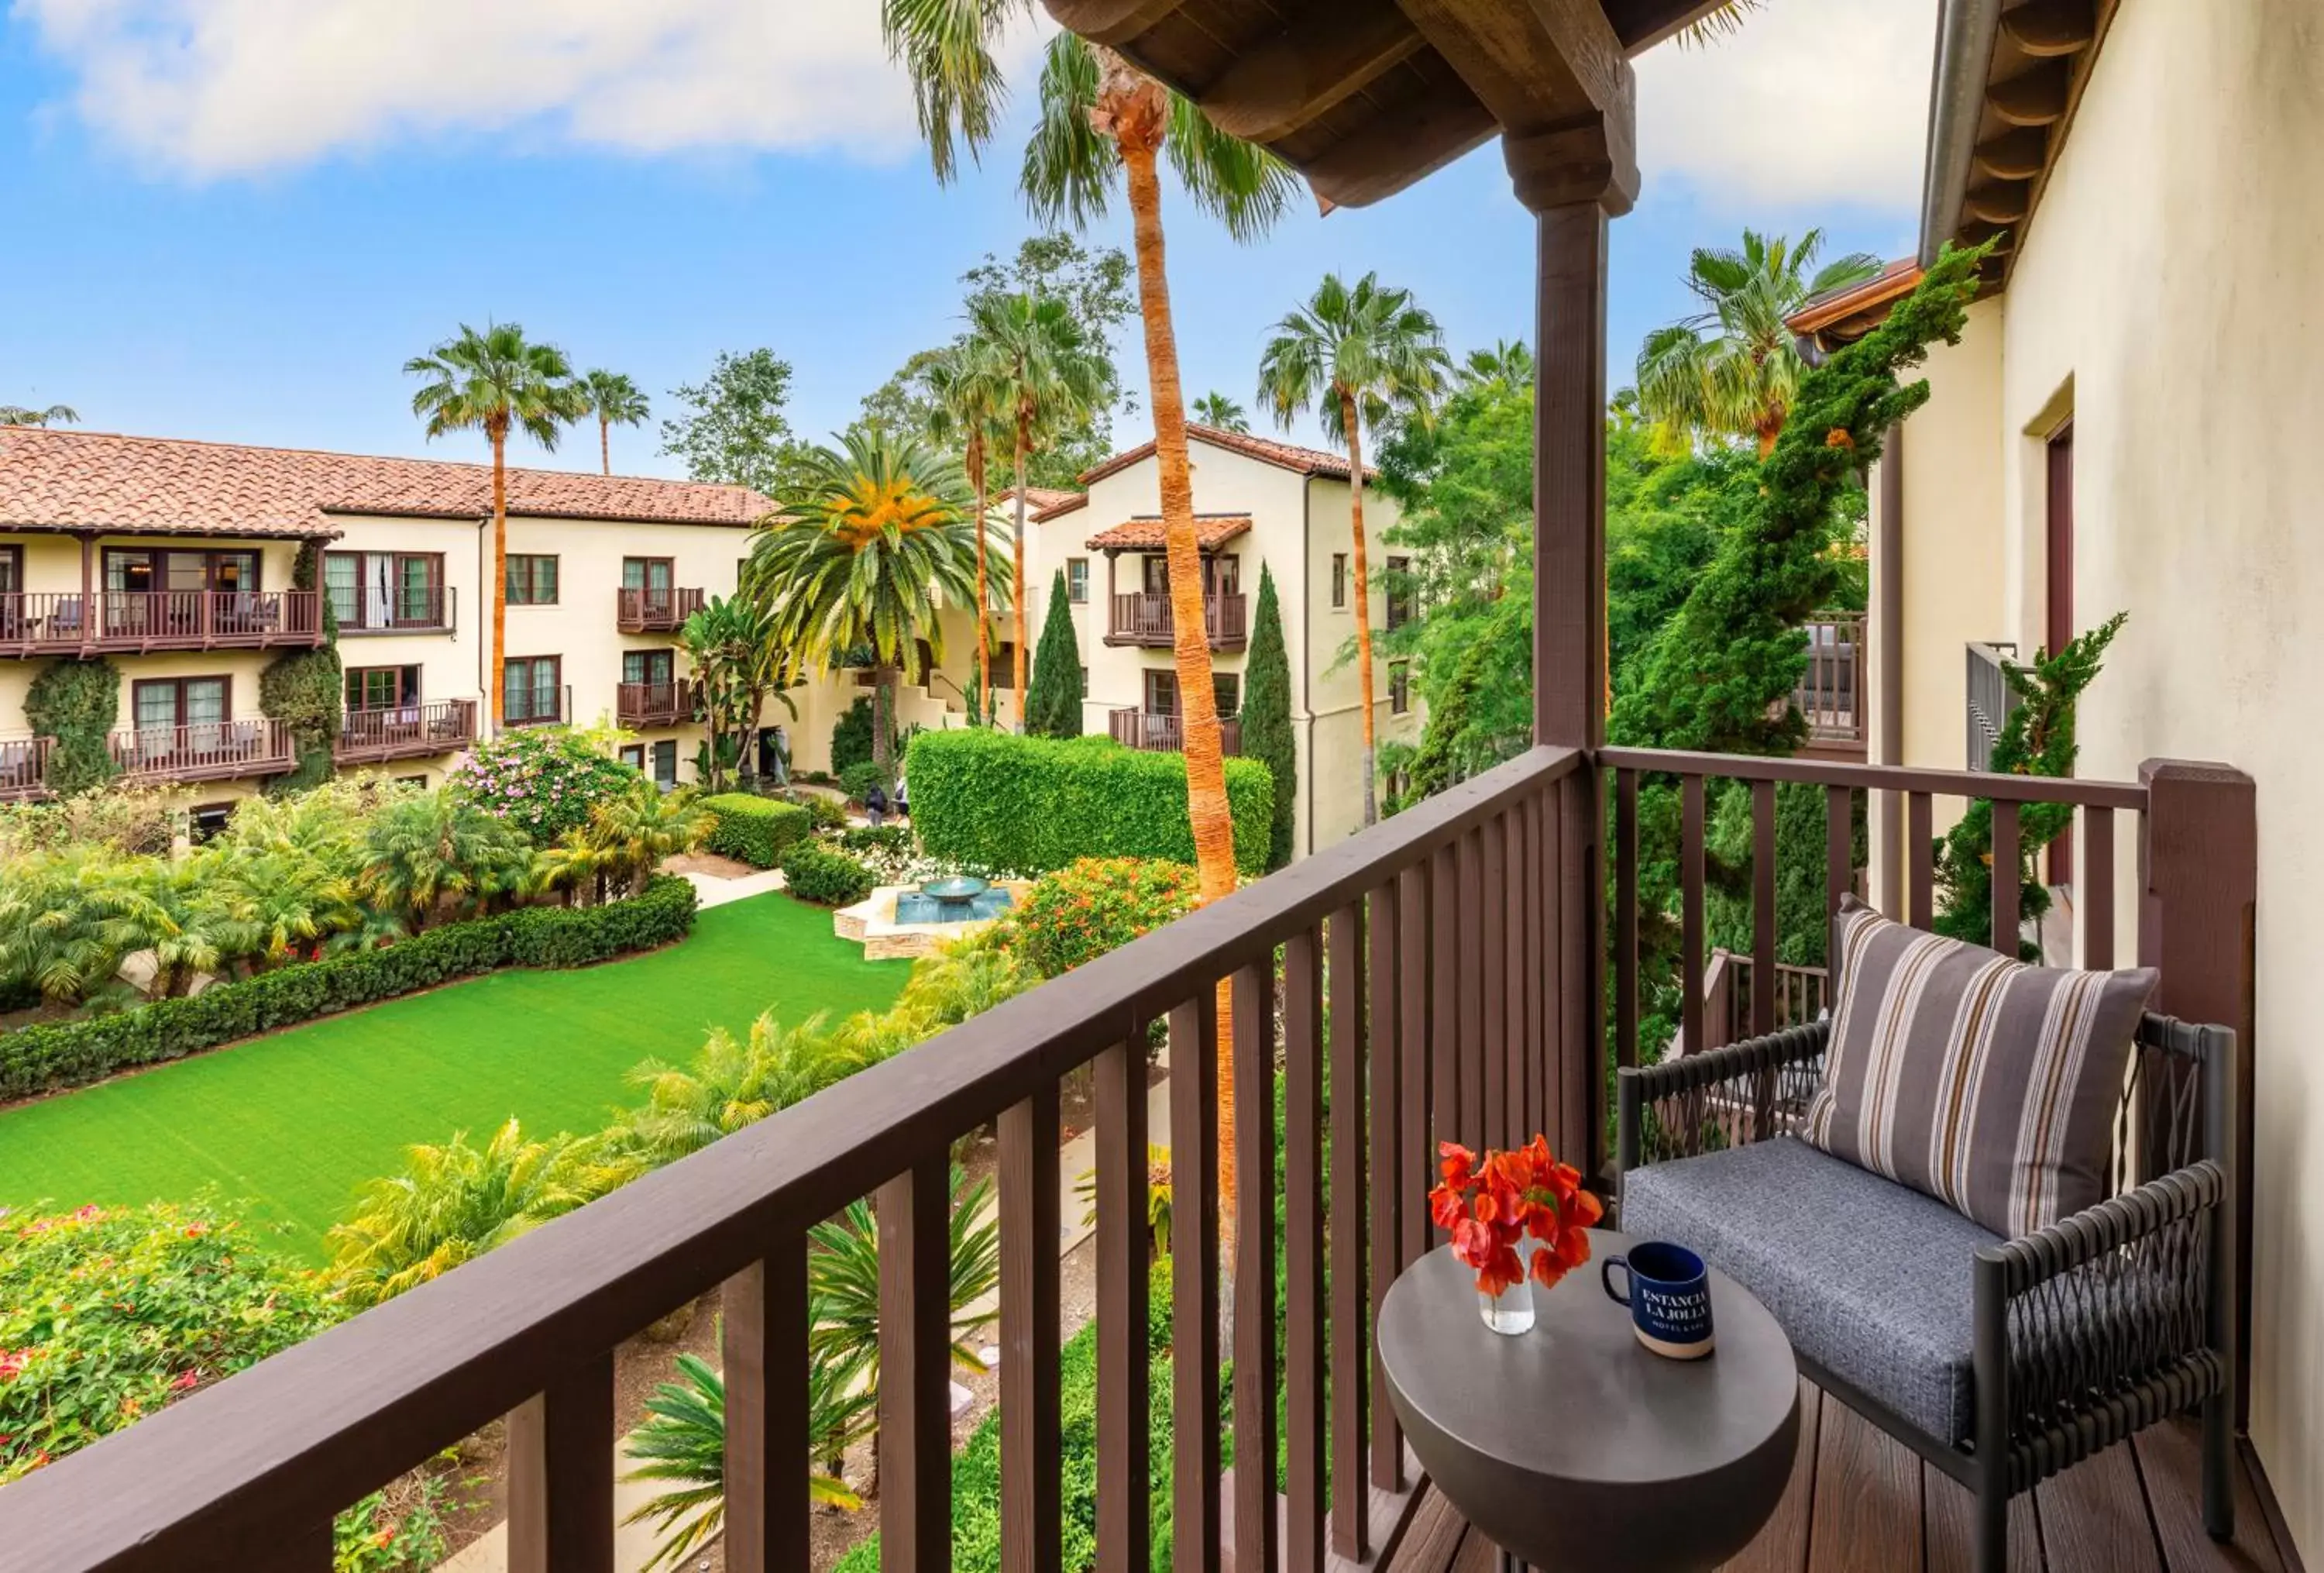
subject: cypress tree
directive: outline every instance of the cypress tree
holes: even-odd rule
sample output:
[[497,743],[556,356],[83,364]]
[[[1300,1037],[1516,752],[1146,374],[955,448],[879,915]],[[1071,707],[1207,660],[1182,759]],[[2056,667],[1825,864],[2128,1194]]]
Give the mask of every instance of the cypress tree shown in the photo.
[[1262,563],[1256,616],[1248,650],[1241,711],[1241,752],[1268,766],[1275,784],[1268,862],[1269,871],[1286,865],[1293,853],[1296,795],[1296,753],[1291,717],[1289,665],[1277,597],[1270,570]]
[[1055,574],[1047,618],[1039,638],[1024,713],[1028,734],[1067,738],[1082,735],[1082,687],[1079,649],[1068,603],[1065,575],[1061,569]]

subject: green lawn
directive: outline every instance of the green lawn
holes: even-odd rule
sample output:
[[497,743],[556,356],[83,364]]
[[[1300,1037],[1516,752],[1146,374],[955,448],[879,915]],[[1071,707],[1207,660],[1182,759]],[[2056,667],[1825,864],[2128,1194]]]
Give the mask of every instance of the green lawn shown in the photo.
[[0,1205],[185,1200],[208,1186],[226,1200],[247,1200],[254,1226],[280,1226],[287,1250],[320,1261],[322,1231],[344,1214],[360,1184],[396,1168],[407,1144],[440,1142],[462,1128],[483,1136],[513,1113],[533,1135],[602,1128],[612,1107],[632,1100],[622,1077],[642,1059],[687,1059],[715,1023],[740,1031],[763,1008],[788,1025],[814,1013],[886,1008],[903,985],[908,963],[864,963],[860,947],[834,937],[829,912],[774,893],[702,911],[688,940],[651,955],[576,971],[508,971],[333,1018],[0,1114]]

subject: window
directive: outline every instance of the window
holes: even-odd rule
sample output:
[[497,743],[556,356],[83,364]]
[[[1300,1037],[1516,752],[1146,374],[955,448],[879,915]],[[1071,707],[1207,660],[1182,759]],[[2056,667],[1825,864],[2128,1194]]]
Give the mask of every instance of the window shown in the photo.
[[667,650],[623,651],[622,681],[626,684],[649,684],[667,686],[673,682],[673,652]]
[[506,721],[512,725],[557,722],[562,719],[561,657],[509,658],[504,664],[503,714]]
[[195,806],[188,810],[188,837],[190,843],[198,846],[206,843],[226,828],[235,805],[231,801]]
[[512,605],[555,605],[558,599],[558,558],[552,554],[511,554],[506,560],[506,600]]
[[1081,697],[1085,700],[1090,697],[1090,680],[1089,669],[1085,664],[1080,668],[1081,686]]
[[1348,606],[1348,555],[1344,553],[1334,553],[1332,558],[1331,573],[1331,607],[1335,610],[1345,610]]
[[1174,671],[1164,670],[1149,670],[1144,672],[1144,689],[1145,709],[1150,716],[1176,716],[1178,710],[1176,677]]
[[446,626],[443,554],[337,551],[325,554],[324,584],[337,622],[343,632],[362,632],[396,628]]
[[1392,715],[1402,715],[1407,713],[1410,708],[1409,683],[1409,662],[1398,662],[1390,664],[1388,671],[1389,680],[1389,707]]
[[673,615],[675,605],[673,559],[629,557],[622,560],[621,603],[626,615],[660,618]]
[[412,775],[393,778],[395,784],[424,791],[429,787],[429,778],[425,773]]
[[351,711],[383,711],[418,704],[420,693],[420,668],[417,665],[349,668],[346,673],[346,708]]
[[646,763],[644,745],[625,745],[619,747],[618,755],[622,763],[642,773]]
[[1014,689],[1016,647],[1012,642],[1002,642],[994,648],[991,659],[992,686],[996,690]]
[[1065,569],[1068,601],[1074,604],[1084,604],[1088,601],[1089,563],[1086,558],[1073,557],[1065,560]]
[[1408,579],[1409,558],[1401,556],[1391,556],[1387,559],[1387,567],[1390,580],[1386,597],[1386,627],[1390,630],[1397,629],[1411,619],[1413,609],[1413,592]]
[[230,680],[221,676],[136,680],[133,687],[133,710],[135,726],[142,731],[222,725],[228,718],[230,700]]
[[651,773],[656,783],[664,791],[674,789],[678,782],[678,743],[674,740],[664,740],[651,744]]
[[260,587],[260,555],[255,550],[194,551],[180,549],[106,548],[104,554],[105,588],[112,592],[196,591],[251,592]]
[[0,594],[15,594],[23,591],[23,549],[20,545],[0,546]]
[[1232,672],[1214,672],[1213,678],[1214,700],[1218,716],[1222,718],[1231,718],[1239,714],[1240,685],[1240,675]]

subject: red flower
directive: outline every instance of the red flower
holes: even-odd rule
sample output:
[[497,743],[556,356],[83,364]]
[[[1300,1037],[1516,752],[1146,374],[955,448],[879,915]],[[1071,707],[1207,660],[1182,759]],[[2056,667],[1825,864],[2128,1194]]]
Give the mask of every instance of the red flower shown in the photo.
[[[1521,1149],[1488,1152],[1480,1164],[1471,1150],[1449,1141],[1440,1145],[1442,1183],[1429,1192],[1432,1221],[1451,1233],[1455,1256],[1477,1272],[1479,1291],[1497,1296],[1528,1278],[1548,1287],[1590,1257],[1589,1228],[1603,1213],[1598,1198],[1582,1188],[1579,1170],[1554,1159],[1544,1136],[1537,1135]],[[1539,1244],[1528,1264],[1517,1252],[1519,1242],[1529,1237]]]

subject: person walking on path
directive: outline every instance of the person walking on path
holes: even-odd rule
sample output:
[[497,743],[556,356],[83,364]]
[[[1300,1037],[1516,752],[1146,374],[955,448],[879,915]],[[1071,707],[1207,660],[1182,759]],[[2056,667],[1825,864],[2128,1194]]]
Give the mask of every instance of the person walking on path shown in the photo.
[[869,788],[863,800],[869,824],[875,828],[881,826],[889,805],[889,800],[883,789],[875,782]]

